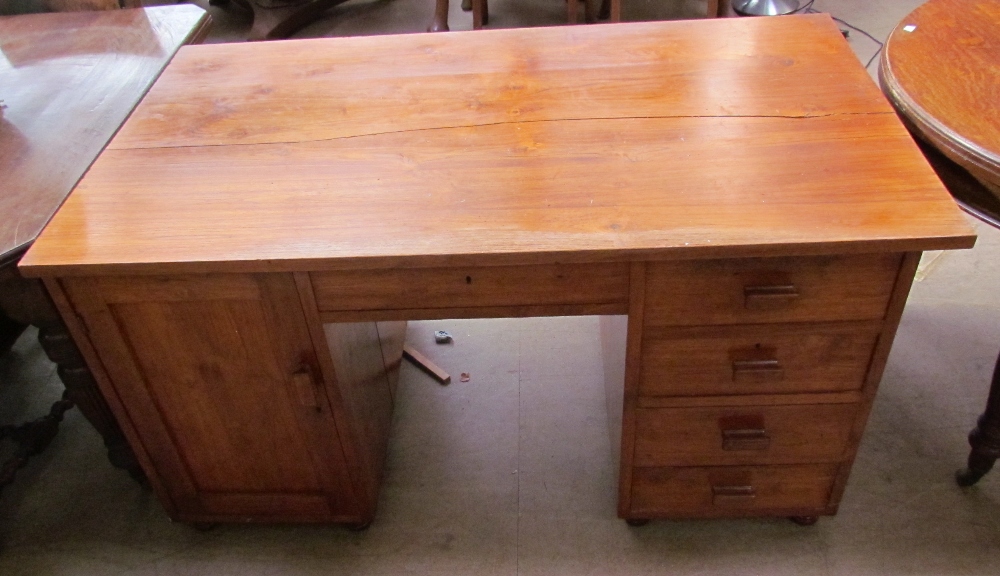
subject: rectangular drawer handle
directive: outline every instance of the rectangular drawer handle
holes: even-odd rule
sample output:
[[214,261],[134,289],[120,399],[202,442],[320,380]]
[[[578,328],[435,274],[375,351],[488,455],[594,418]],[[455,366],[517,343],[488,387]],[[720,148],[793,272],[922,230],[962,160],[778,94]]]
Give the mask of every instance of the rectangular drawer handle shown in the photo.
[[722,430],[722,449],[725,451],[739,451],[752,450],[759,451],[768,449],[770,444],[770,438],[766,430],[762,428],[746,428],[744,429],[726,429]]
[[732,363],[732,380],[737,383],[744,382],[773,381],[783,380],[784,374],[784,370],[780,363],[777,359],[762,359],[758,360],[734,360]]
[[712,485],[713,505],[732,503],[744,502],[755,499],[756,495],[754,487],[750,485],[720,485],[722,486]]
[[308,366],[303,366],[292,375],[292,381],[299,401],[301,405],[313,409],[317,412],[321,412],[321,405],[319,401],[317,386],[311,370]]
[[783,308],[796,301],[799,296],[798,290],[796,286],[791,284],[780,284],[776,285],[766,285],[744,286],[744,308],[750,310],[766,310]]

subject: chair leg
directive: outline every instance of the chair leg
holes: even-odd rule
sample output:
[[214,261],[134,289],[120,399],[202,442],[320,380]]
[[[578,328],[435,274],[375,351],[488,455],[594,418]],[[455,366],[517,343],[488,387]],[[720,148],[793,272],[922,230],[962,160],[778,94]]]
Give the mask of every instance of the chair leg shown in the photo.
[[488,5],[487,0],[472,0],[473,24],[473,29],[477,30],[482,29],[483,26],[488,24]]
[[436,0],[435,7],[434,18],[431,24],[428,28],[428,32],[440,32],[449,31],[448,20],[449,4],[449,0]]
[[978,420],[977,427],[970,432],[969,443],[972,448],[968,460],[967,468],[959,472],[956,477],[959,486],[971,486],[980,480],[993,466],[995,462],[1000,456],[1000,356],[997,362],[993,375],[987,405],[985,410]]
[[609,22],[621,22],[621,0],[610,0],[610,7]]
[[609,19],[611,14],[611,0],[602,0],[599,11],[598,16],[599,19],[604,20]]
[[720,16],[720,10],[722,3],[729,0],[706,0],[706,18],[716,18]]

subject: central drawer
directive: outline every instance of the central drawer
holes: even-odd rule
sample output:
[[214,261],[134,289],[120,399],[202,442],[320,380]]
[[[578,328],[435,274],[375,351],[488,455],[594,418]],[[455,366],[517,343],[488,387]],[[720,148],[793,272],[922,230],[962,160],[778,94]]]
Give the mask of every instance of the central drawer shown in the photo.
[[856,403],[807,405],[669,408],[637,408],[636,437],[633,465],[637,467],[652,466],[712,466],[836,462],[843,459],[857,411]]
[[538,265],[438,268],[419,268],[384,270],[350,270],[313,273],[311,277],[318,308],[322,312],[330,311],[480,308],[493,307],[618,304],[624,306],[628,300],[628,265],[624,263],[589,263],[585,264],[544,264]]

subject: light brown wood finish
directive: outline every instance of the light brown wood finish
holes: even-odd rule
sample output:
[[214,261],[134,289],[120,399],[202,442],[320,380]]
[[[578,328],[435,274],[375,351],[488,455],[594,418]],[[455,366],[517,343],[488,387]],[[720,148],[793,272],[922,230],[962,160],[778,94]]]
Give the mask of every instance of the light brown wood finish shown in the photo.
[[[618,515],[623,518],[629,518],[632,507],[631,503],[633,463],[636,431],[637,407],[640,400],[639,393],[642,369],[641,356],[645,318],[648,265],[644,261],[631,264],[630,275],[630,294],[626,338],[625,368],[621,406],[621,421],[620,444]],[[609,410],[613,403],[617,404],[617,398],[613,396],[609,405]],[[618,415],[609,415],[609,419],[618,419]]]
[[407,322],[403,321],[377,322],[377,329],[379,334],[385,367],[392,397],[395,399],[400,373],[401,363],[407,328]]
[[428,358],[417,350],[405,344],[403,350],[403,356],[440,383],[447,384],[451,382],[451,378],[449,374],[443,370]]
[[39,266],[65,274],[100,269],[134,272],[314,270],[320,268],[515,264],[674,257],[755,256],[797,251],[813,254],[971,246],[971,233],[828,17],[804,16],[779,19],[741,19],[491,31],[475,34],[313,40],[275,44],[264,51],[253,45],[185,47],[66,204],[23,264],[27,273]]
[[857,406],[853,404],[817,404],[809,406],[757,406],[660,409],[639,409],[637,420],[635,466],[707,466],[839,462],[847,445]]
[[1000,115],[995,114],[1000,91],[1000,4],[996,0],[932,0],[916,9],[901,22],[887,40],[880,67],[880,78],[891,101],[912,124],[917,135],[927,140],[950,159],[966,169],[996,195],[1000,197]]
[[[242,516],[264,520],[352,521],[358,517],[330,406],[323,391],[323,380],[291,275],[219,276],[208,283],[199,278],[141,279],[79,279],[65,283],[72,305],[89,332],[126,408],[125,416],[134,424],[153,461],[150,473],[161,478],[167,487],[178,518],[204,521],[217,516]],[[304,402],[299,373],[315,388],[311,401]],[[159,344],[168,346],[170,354],[158,354]],[[146,295],[141,301],[135,298],[136,290]]]
[[375,271],[345,271],[311,274],[320,312],[408,309],[495,307],[588,304],[623,304],[627,302],[628,280],[628,265],[622,264],[511,266],[419,269],[394,269]]
[[4,108],[0,121],[0,212],[0,263],[30,244],[180,46],[199,41],[210,20],[205,11],[193,5],[130,10],[36,14],[0,17],[0,83]]
[[[646,326],[737,324],[772,322],[833,321],[882,319],[895,280],[901,256],[889,253],[819,258],[785,258],[742,260],[717,260],[690,262],[665,262],[651,265],[648,285]],[[776,289],[789,287],[787,298]],[[777,298],[769,298],[771,288]]]
[[792,393],[860,390],[867,372],[873,349],[881,327],[880,323],[832,323],[827,325],[805,324],[789,324],[710,327],[650,331],[647,345],[643,347],[641,394],[648,396],[685,396]]
[[[343,492],[352,513],[337,516],[328,491],[286,493],[281,514],[254,514],[253,519],[293,518],[312,495],[326,496],[330,510],[313,514],[364,525],[374,512],[392,405],[391,379],[402,342],[400,327],[384,333],[379,322],[416,317],[469,317],[592,312],[629,315],[604,324],[604,346],[626,341],[625,354],[605,349],[610,376],[624,379],[620,400],[610,385],[609,405],[621,415],[619,513],[624,519],[835,513],[915,267],[916,250],[972,245],[973,233],[827,17],[811,16],[719,22],[643,24],[555,30],[520,30],[417,37],[312,41],[186,52],[87,176],[28,256],[26,271],[91,287],[68,295],[73,306],[100,311],[110,297],[128,312],[193,307],[204,314],[179,317],[188,327],[155,327],[164,334],[202,327],[211,335],[227,300],[281,302],[289,311],[280,344],[257,337],[260,346],[299,347],[317,368],[295,369],[271,386],[311,417],[328,408],[330,434],[311,449],[338,451]],[[127,334],[113,322],[89,332],[121,412],[146,411],[133,421],[144,450],[177,502],[195,494],[208,519],[224,505],[263,511],[279,506],[278,497],[248,502],[247,492],[222,492],[207,506],[148,401],[142,371],[129,356],[169,355],[174,340]],[[750,391],[734,388],[775,377],[770,351],[792,350],[781,373],[791,384]],[[701,370],[678,371],[668,349],[679,342]],[[228,64],[241,49],[261,64],[252,71]],[[210,99],[201,82],[208,76],[231,88]],[[287,298],[260,289],[270,275],[289,291]],[[281,455],[307,470],[314,452]],[[293,72],[279,64],[294,56],[307,64]],[[244,317],[250,335],[269,322]],[[140,341],[144,350],[130,353],[125,338]],[[326,396],[309,393],[315,380]]]
[[882,331],[876,344],[862,390],[862,397],[851,432],[851,439],[830,496],[830,505],[834,507],[838,505],[846,487],[852,465],[857,453],[868,416],[874,403],[877,391],[906,302],[908,294],[919,264],[921,253],[911,252],[903,255],[892,294],[886,310]]
[[352,428],[349,441],[354,445],[348,449],[355,456],[347,460],[353,471],[359,517],[355,524],[366,525],[374,516],[392,417],[393,399],[380,336],[375,322],[324,324],[328,345],[328,351],[336,372],[335,384],[342,399],[345,418],[341,422]]
[[692,516],[711,517],[734,517],[756,515],[764,513],[786,516],[805,516],[817,514],[826,509],[829,493],[836,474],[837,465],[825,464],[746,467],[664,468],[638,468],[635,473],[634,510],[638,517],[688,518]]

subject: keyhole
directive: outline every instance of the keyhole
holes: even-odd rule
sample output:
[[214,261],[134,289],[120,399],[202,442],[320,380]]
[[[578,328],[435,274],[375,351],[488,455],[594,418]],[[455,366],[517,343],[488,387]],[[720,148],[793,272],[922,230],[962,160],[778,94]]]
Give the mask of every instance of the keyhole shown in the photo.
[[472,283],[472,279],[471,276],[466,276],[466,282],[467,284],[471,284]]

